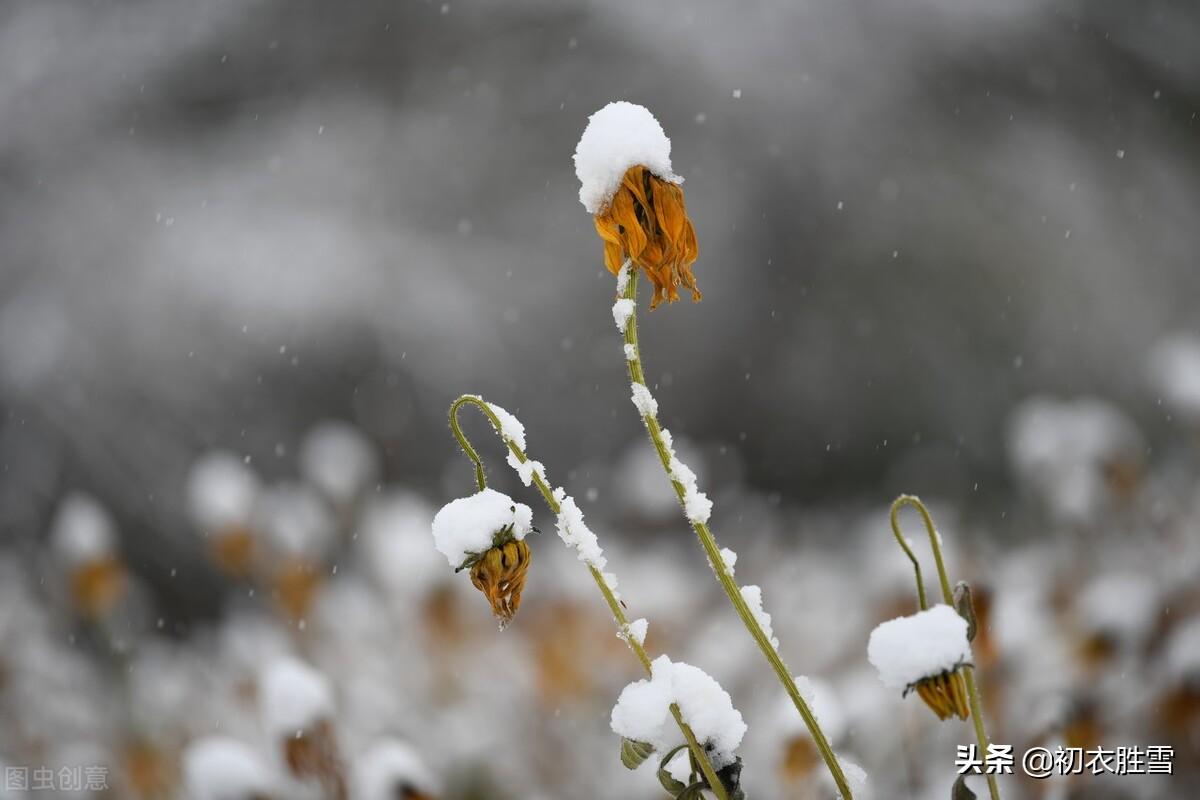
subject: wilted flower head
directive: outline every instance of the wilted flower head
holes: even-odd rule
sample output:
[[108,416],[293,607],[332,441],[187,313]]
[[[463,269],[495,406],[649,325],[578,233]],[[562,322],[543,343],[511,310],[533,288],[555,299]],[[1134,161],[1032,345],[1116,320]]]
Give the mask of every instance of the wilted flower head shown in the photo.
[[969,714],[965,682],[961,671],[971,660],[967,621],[949,606],[941,604],[913,615],[884,622],[871,633],[868,645],[868,659],[879,673],[881,681],[890,688],[916,692],[942,721],[954,715],[965,720]]
[[457,499],[444,506],[435,516],[432,527],[436,547],[456,570],[470,569],[472,583],[486,596],[502,626],[510,622],[518,610],[531,556],[525,537],[531,530],[532,512],[528,506],[515,502],[505,494],[486,488],[471,496]]
[[59,507],[52,526],[51,541],[56,556],[66,571],[72,602],[76,610],[85,617],[95,619],[102,617],[117,605],[127,590],[128,576],[118,553],[115,525],[108,513],[96,500],[82,493],[74,493],[65,498]]
[[578,145],[574,159],[581,185],[580,199],[594,218],[595,227],[604,242],[605,265],[615,276],[628,258],[632,265],[643,270],[655,287],[652,309],[664,299],[671,303],[677,300],[680,285],[690,290],[695,301],[701,298],[690,267],[699,254],[694,229],[685,209],[680,177],[671,170],[669,141],[656,119],[645,107],[625,102],[614,102],[592,115]]

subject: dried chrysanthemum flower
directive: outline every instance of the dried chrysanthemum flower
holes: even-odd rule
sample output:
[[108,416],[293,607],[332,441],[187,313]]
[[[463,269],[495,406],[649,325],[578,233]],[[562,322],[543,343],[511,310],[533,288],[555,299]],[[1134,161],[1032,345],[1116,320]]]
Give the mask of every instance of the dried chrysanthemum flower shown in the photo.
[[664,300],[675,302],[680,285],[690,290],[694,300],[702,299],[690,267],[699,255],[694,228],[686,212],[680,178],[671,169],[669,140],[652,114],[645,107],[625,102],[614,102],[592,114],[575,153],[576,174],[581,183],[580,200],[593,216],[596,229],[604,242],[604,260],[609,271],[616,275],[627,260],[644,271],[655,287],[651,309]]
[[529,546],[524,540],[509,539],[505,544],[494,546],[484,553],[469,567],[472,584],[483,593],[490,603],[495,615],[505,624],[512,620],[519,608],[531,555]]
[[115,525],[108,513],[99,503],[87,495],[77,493],[68,496],[61,504],[55,517],[51,535],[52,547],[65,572],[71,601],[76,611],[86,618],[94,620],[105,616],[124,598],[129,582],[128,573],[118,553]]
[[487,598],[503,628],[518,611],[532,552],[524,540],[531,527],[532,513],[528,506],[515,502],[505,494],[486,488],[473,495],[451,501],[435,515],[432,526],[436,547],[457,571],[469,569],[472,582]]
[[968,636],[968,622],[950,606],[939,604],[911,616],[897,618],[881,624],[871,634],[868,645],[868,658],[878,671],[882,682],[890,688],[903,690],[904,694],[915,691],[942,721],[954,716],[965,720],[969,715],[968,697],[962,669],[972,661]]
[[943,672],[938,675],[920,680],[910,687],[908,691],[915,691],[940,720],[945,720],[953,716],[965,720],[969,715],[965,682],[959,669]]
[[652,309],[664,299],[671,303],[678,299],[678,290],[681,285],[691,291],[693,300],[698,301],[703,297],[696,285],[691,266],[698,254],[694,229],[685,209],[682,189],[676,184],[661,178],[645,167],[638,165],[627,169],[619,188],[606,208],[594,217],[595,228],[604,242],[605,265],[612,274],[617,274],[626,259],[643,270],[654,286]]

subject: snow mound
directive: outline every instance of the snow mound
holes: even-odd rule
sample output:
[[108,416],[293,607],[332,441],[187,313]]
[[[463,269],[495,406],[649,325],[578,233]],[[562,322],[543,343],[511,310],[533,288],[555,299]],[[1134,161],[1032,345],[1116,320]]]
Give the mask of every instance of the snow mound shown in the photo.
[[716,680],[698,668],[682,662],[674,663],[665,655],[653,660],[651,679],[635,681],[624,688],[611,714],[611,727],[614,732],[625,738],[654,745],[658,752],[663,753],[683,742],[682,735],[675,724],[669,708],[672,703],[677,703],[683,718],[691,727],[698,740],[711,748],[710,755],[715,768],[720,769],[735,761],[735,750],[740,744],[747,728],[741,714],[734,708],[730,697]]
[[454,500],[447,504],[434,516],[432,530],[436,549],[445,556],[452,567],[458,568],[471,556],[487,551],[492,547],[495,534],[511,526],[513,538],[520,540],[532,529],[532,512],[529,506],[514,501],[508,495],[486,488],[473,495]]
[[868,645],[868,659],[878,672],[881,680],[888,688],[902,690],[919,681],[951,670],[961,664],[970,662],[971,653],[967,635],[967,623],[952,607],[940,604],[911,616],[898,618],[882,623],[872,631]]
[[683,179],[673,173],[670,157],[671,144],[662,127],[649,110],[642,106],[624,101],[611,102],[592,115],[579,141],[574,157],[576,175],[581,185],[579,195],[581,202],[590,214],[602,212],[616,192],[626,171],[631,167],[641,165],[665,181],[681,183]]

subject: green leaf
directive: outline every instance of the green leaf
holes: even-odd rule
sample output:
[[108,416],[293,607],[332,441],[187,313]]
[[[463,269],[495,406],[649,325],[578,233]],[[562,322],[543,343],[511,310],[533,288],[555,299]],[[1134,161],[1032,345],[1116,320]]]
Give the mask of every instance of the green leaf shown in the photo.
[[703,789],[708,788],[705,782],[701,781],[692,784],[683,789],[684,790],[675,796],[676,800],[703,800]]
[[633,770],[640,766],[654,751],[654,746],[648,743],[633,740],[622,737],[620,748],[620,755],[622,763],[627,769]]
[[975,793],[966,786],[966,774],[959,776],[955,782],[952,789],[952,795],[951,800],[976,800],[977,797]]

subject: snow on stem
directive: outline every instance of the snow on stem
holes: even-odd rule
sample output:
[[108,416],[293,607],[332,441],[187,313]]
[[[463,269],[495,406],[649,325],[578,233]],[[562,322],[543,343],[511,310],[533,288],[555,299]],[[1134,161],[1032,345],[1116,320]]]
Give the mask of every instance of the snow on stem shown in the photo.
[[[646,620],[640,619],[630,622],[615,591],[616,577],[602,570],[606,563],[595,536],[584,524],[582,515],[574,501],[562,488],[552,490],[541,463],[532,460],[526,455],[524,429],[516,418],[500,407],[485,401],[479,395],[462,395],[451,405],[449,413],[450,427],[461,448],[473,464],[479,490],[486,489],[486,474],[482,460],[462,430],[458,417],[459,410],[466,405],[473,405],[483,413],[508,449],[508,462],[527,485],[531,483],[538,489],[550,511],[556,516],[559,534],[566,544],[576,549],[605,600],[618,627],[619,634],[636,656],[647,674],[652,674],[652,662],[643,644],[646,630]],[[684,718],[677,704],[671,703],[670,711],[715,796],[720,800],[729,800],[728,795],[707,753]]]
[[844,772],[818,721],[801,694],[790,671],[778,652],[777,642],[760,620],[765,614],[760,602],[754,609],[737,584],[707,523],[713,504],[697,487],[695,474],[676,456],[669,433],[662,428],[657,418],[657,402],[646,402],[653,399],[646,383],[638,341],[636,312],[638,273],[627,261],[617,276],[619,298],[617,303],[629,311],[622,329],[628,370],[634,402],[682,507],[706,554],[719,583],[753,639],[776,674],[806,725],[842,797],[846,800],[853,800],[853,792]]

